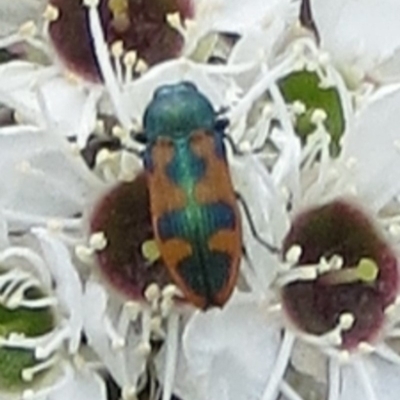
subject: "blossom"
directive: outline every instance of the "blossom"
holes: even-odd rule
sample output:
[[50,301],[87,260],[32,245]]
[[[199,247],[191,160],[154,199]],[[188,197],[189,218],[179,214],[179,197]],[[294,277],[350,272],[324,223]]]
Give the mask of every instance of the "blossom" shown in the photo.
[[0,397],[5,399],[20,398],[43,399],[66,399],[76,395],[93,396],[102,399],[106,399],[105,386],[101,378],[80,359],[79,350],[82,327],[82,314],[81,310],[82,290],[80,282],[65,246],[42,230],[36,228],[31,235],[23,235],[18,244],[14,244],[9,241],[5,223],[2,219],[0,290],[1,305],[0,309],[1,351]]
[[[288,204],[287,217],[271,225],[270,237],[277,243],[282,243],[282,258],[258,259],[254,266],[258,280],[247,280],[252,288],[251,293],[237,292],[225,309],[195,314],[188,323],[183,338],[181,356],[187,368],[187,379],[194,382],[201,398],[275,399],[280,392],[287,399],[309,398],[311,390],[322,390],[322,396],[331,399],[370,398],[396,399],[396,381],[400,359],[392,341],[397,335],[398,315],[398,201],[398,183],[394,173],[400,160],[396,139],[398,116],[396,110],[399,93],[398,85],[377,90],[353,116],[350,129],[341,139],[342,150],[338,158],[329,157],[329,140],[322,141],[315,151],[310,151],[309,143],[299,150],[298,158],[287,160],[285,167],[292,180],[277,178],[276,169],[281,169],[279,157],[285,157],[284,145],[269,177],[261,163],[257,177],[276,204]],[[316,131],[310,136],[330,137],[323,120],[316,120]],[[299,395],[288,384],[296,382],[298,373],[302,374],[300,379],[313,378],[307,386],[298,385]],[[183,373],[180,389],[183,397],[188,397],[184,387],[186,378]],[[263,279],[258,269],[275,271]],[[274,211],[266,207],[266,215],[273,217]]]

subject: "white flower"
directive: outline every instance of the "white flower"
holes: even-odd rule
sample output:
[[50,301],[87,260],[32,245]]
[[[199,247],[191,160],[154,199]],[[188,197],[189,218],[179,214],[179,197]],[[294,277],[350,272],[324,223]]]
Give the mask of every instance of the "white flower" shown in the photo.
[[15,245],[8,242],[6,232],[2,232],[0,259],[0,316],[1,348],[0,399],[67,399],[72,397],[94,399],[106,399],[104,382],[81,360],[78,352],[82,329],[82,287],[65,246],[42,230],[38,229],[33,232],[33,236],[25,235]]
[[[270,176],[260,167],[259,176],[267,191],[279,198],[276,203],[285,203],[281,195],[289,190],[291,227],[289,231],[276,232],[276,224],[271,226],[271,236],[283,244],[284,260],[258,258],[254,266],[258,279],[254,283],[248,279],[254,293],[236,293],[224,309],[195,314],[186,326],[181,353],[187,366],[180,388],[182,398],[189,398],[190,394],[183,389],[186,379],[194,382],[200,398],[217,399],[244,399],[267,400],[277,398],[280,392],[286,399],[300,399],[299,395],[288,385],[296,371],[313,378],[314,384],[307,387],[298,386],[303,397],[308,399],[316,381],[326,389],[325,398],[330,400],[369,399],[393,400],[397,398],[400,357],[392,346],[392,339],[398,337],[399,312],[398,303],[399,271],[398,267],[399,205],[395,198],[399,193],[397,173],[400,156],[396,140],[399,121],[397,106],[400,92],[397,86],[382,89],[370,98],[354,117],[354,123],[343,138],[342,152],[337,160],[332,160],[328,152],[329,141],[323,141],[312,152],[307,144],[294,160],[286,161],[287,172],[295,176],[300,168],[299,183],[290,184],[284,179],[278,179],[274,170],[280,166],[279,157]],[[257,269],[272,269],[278,274],[264,280]],[[327,133],[320,120],[316,126],[323,138]],[[280,226],[287,228],[287,221],[283,219]],[[292,190],[299,190],[296,198]]]

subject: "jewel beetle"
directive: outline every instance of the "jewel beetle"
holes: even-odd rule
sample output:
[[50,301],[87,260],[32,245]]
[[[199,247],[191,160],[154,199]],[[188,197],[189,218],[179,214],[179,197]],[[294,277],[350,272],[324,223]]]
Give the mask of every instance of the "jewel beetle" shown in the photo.
[[155,238],[161,255],[173,279],[188,300],[196,306],[203,309],[213,306],[223,306],[229,298],[236,284],[242,252],[241,218],[227,163],[224,135],[225,124],[221,122],[210,101],[191,82],[181,82],[176,84],[162,86],[156,90],[144,113],[143,124],[146,147],[143,155],[150,198],[150,207]]

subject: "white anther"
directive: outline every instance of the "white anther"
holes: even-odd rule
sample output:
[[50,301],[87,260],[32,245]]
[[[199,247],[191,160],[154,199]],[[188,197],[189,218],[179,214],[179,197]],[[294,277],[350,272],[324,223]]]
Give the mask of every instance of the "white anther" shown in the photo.
[[298,115],[304,114],[306,111],[306,107],[304,103],[299,100],[297,100],[292,103],[292,109],[295,114]]
[[129,136],[129,132],[119,125],[115,125],[112,129],[112,135],[120,139],[124,140],[128,138]]
[[111,53],[115,58],[119,58],[123,55],[124,51],[123,41],[121,40],[119,40],[112,43],[111,48]]
[[148,65],[143,59],[139,59],[135,67],[135,71],[140,74],[146,72],[148,69]]
[[92,265],[93,263],[93,259],[94,251],[93,249],[83,245],[77,245],[75,248],[75,253],[78,259],[84,263],[88,265]]
[[142,342],[139,346],[138,344],[137,351],[138,353],[143,356],[147,356],[149,355],[151,351],[151,347],[149,343],[147,342]]
[[136,63],[137,59],[137,52],[135,51],[128,51],[125,55],[123,59],[124,64],[131,67]]
[[82,0],[84,6],[89,7],[97,7],[99,4],[99,0]]
[[96,165],[102,164],[108,162],[113,159],[113,156],[111,152],[107,149],[102,149],[97,153],[96,158]]
[[145,297],[149,302],[153,302],[159,299],[161,294],[160,288],[157,283],[153,283],[148,286],[147,287],[144,293]]
[[175,13],[170,13],[166,15],[166,19],[168,24],[174,29],[175,29],[180,33],[185,30],[184,29],[183,26],[182,26],[180,14],[179,12],[173,12]]
[[47,21],[52,22],[58,20],[60,13],[59,9],[56,7],[50,4],[48,4],[43,14],[43,16]]
[[89,247],[96,251],[101,251],[105,249],[107,245],[107,239],[104,232],[96,232],[91,235],[89,239]]
[[123,400],[137,400],[137,392],[135,387],[129,386],[123,386],[121,395]]
[[326,114],[325,110],[321,109],[317,108],[319,109],[315,109],[311,117],[311,122],[315,124],[316,125],[318,125],[324,122],[327,118],[327,112]]
[[339,322],[340,329],[346,331],[351,329],[353,327],[355,320],[355,318],[353,314],[348,312],[347,313],[343,313],[340,315]]
[[297,264],[302,254],[302,249],[300,245],[294,244],[296,245],[292,245],[288,250],[285,255],[285,261],[292,264]]
[[162,296],[168,298],[168,297],[171,298],[177,296],[182,296],[182,293],[175,284],[169,284],[165,286],[162,291]]

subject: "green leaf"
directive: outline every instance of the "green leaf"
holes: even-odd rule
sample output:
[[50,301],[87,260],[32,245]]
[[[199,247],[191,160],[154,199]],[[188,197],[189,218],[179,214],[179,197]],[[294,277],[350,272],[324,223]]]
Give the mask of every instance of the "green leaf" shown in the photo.
[[306,106],[306,112],[298,116],[295,125],[296,132],[304,143],[308,135],[315,131],[315,126],[311,121],[312,114],[317,109],[322,109],[327,113],[327,118],[324,124],[326,129],[331,136],[331,144],[330,149],[332,156],[337,156],[340,151],[340,147],[339,143],[345,129],[345,124],[343,111],[339,95],[337,89],[333,87],[329,88],[320,88],[320,80],[317,73],[303,70],[292,73],[281,79],[278,83],[280,89],[285,100],[288,104],[299,101]]

